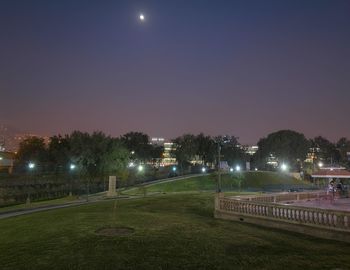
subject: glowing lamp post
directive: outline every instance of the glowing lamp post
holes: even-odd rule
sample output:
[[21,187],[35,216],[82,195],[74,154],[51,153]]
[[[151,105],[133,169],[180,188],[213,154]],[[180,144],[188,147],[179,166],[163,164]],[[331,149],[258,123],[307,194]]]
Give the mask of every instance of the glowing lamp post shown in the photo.
[[30,170],[31,172],[35,167],[35,163],[30,162],[28,165],[28,167]]
[[69,167],[71,173],[70,182],[70,186],[69,195],[71,198],[72,194],[72,187],[73,177],[72,175],[73,173],[76,169],[76,165],[74,164],[70,164]]
[[[30,203],[30,195],[28,181],[28,176],[26,179],[27,192],[27,196],[26,203],[28,205],[30,205],[31,201]],[[29,162],[28,164],[29,174],[32,175],[34,170],[36,166],[36,164],[32,162]]]
[[288,167],[284,162],[281,166],[281,170],[284,172],[286,172],[288,169]]

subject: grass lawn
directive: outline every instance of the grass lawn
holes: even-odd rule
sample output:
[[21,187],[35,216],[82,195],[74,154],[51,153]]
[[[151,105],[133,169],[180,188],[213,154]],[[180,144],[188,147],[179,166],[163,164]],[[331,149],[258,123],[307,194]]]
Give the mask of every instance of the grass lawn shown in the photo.
[[[350,269],[350,245],[340,242],[319,239],[297,234],[240,223],[213,219],[213,194],[208,192],[200,194],[172,194],[129,200],[118,201],[114,212],[114,201],[106,201],[88,205],[44,212],[2,220],[0,222],[0,270],[12,269],[16,270],[25,269],[99,269],[242,269]],[[136,231],[131,235],[110,237],[97,235],[95,231],[103,226],[129,226]]]
[[75,202],[79,199],[75,196],[66,196],[68,197],[58,198],[59,199],[46,200],[31,202],[30,205],[22,204],[20,204],[9,206],[0,207],[0,213],[6,212],[19,210],[23,210],[40,207],[47,206],[58,205],[68,203]]
[[[170,182],[151,184],[144,187],[138,187],[132,188],[123,192],[123,194],[134,195],[139,195],[145,192],[150,193],[170,193],[174,192],[213,191],[216,189],[216,183],[214,178],[210,175],[201,176]],[[242,176],[241,185],[242,190],[247,191],[259,191],[271,189],[287,189],[294,186],[301,187],[308,187],[308,184],[300,180],[298,180],[285,174],[270,172],[244,172],[240,175]],[[224,174],[222,177],[222,191],[233,191],[238,189],[238,184],[236,174]]]

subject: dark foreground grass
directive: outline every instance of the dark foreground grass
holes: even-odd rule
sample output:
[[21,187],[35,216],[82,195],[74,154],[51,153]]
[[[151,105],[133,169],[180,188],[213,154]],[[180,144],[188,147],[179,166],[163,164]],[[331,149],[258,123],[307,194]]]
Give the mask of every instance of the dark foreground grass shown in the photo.
[[[340,242],[319,239],[297,234],[240,223],[213,219],[213,194],[205,193],[203,194],[178,194],[122,201],[118,201],[114,212],[114,202],[109,201],[88,205],[33,214],[0,221],[0,270],[12,269],[16,270],[25,269],[150,269],[320,269],[350,269],[350,245]],[[97,235],[95,232],[98,228],[115,225],[135,228],[134,235],[107,237]]]

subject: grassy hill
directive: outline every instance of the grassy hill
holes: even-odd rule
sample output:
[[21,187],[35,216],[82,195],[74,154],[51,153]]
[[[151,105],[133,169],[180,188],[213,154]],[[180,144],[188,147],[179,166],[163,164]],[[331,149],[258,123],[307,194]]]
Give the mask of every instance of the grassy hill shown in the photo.
[[[53,270],[76,269],[90,270],[95,269],[113,270],[120,269],[267,269],[348,269],[350,262],[349,245],[341,242],[318,239],[304,235],[235,222],[213,219],[213,194],[208,193],[200,194],[171,194],[131,200],[118,201],[115,209],[113,200],[66,209],[55,210],[1,220],[0,225],[1,238],[0,245],[0,270],[34,270],[49,269]],[[99,228],[119,226],[135,229],[131,235],[100,236],[96,232]]]
[[[274,172],[244,172],[238,175],[236,174],[226,174],[222,175],[222,191],[238,191],[240,185],[242,191],[263,191],[286,190],[293,188],[300,188],[310,187],[307,183],[296,179],[288,175]],[[147,185],[141,188],[132,188],[123,192],[123,193],[131,195],[137,195],[144,192],[149,193],[159,193],[205,191],[216,191],[216,177],[212,175],[204,175],[186,179],[154,184]]]

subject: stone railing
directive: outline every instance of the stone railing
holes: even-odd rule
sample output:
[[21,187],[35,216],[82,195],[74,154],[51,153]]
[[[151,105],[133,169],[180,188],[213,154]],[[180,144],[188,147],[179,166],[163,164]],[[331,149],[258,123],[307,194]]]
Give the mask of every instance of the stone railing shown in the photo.
[[[258,196],[236,197],[225,197],[221,194],[216,195],[215,210],[215,216],[219,218],[244,221],[251,223],[259,224],[279,228],[310,234],[316,236],[346,241],[350,241],[350,208],[349,212],[326,209],[287,205],[280,202],[292,200],[315,199],[325,196],[324,192],[313,192],[311,193],[292,193]],[[341,233],[335,236],[334,232]],[[324,230],[330,231],[327,234]],[[342,233],[346,233],[345,237]],[[318,228],[322,231],[317,231]]]
[[302,200],[321,199],[326,198],[327,196],[326,192],[320,191],[317,191],[313,192],[291,192],[272,194],[261,195],[257,196],[254,196],[230,197],[236,200],[243,200],[257,202],[267,202],[274,203],[286,201],[298,201]]

